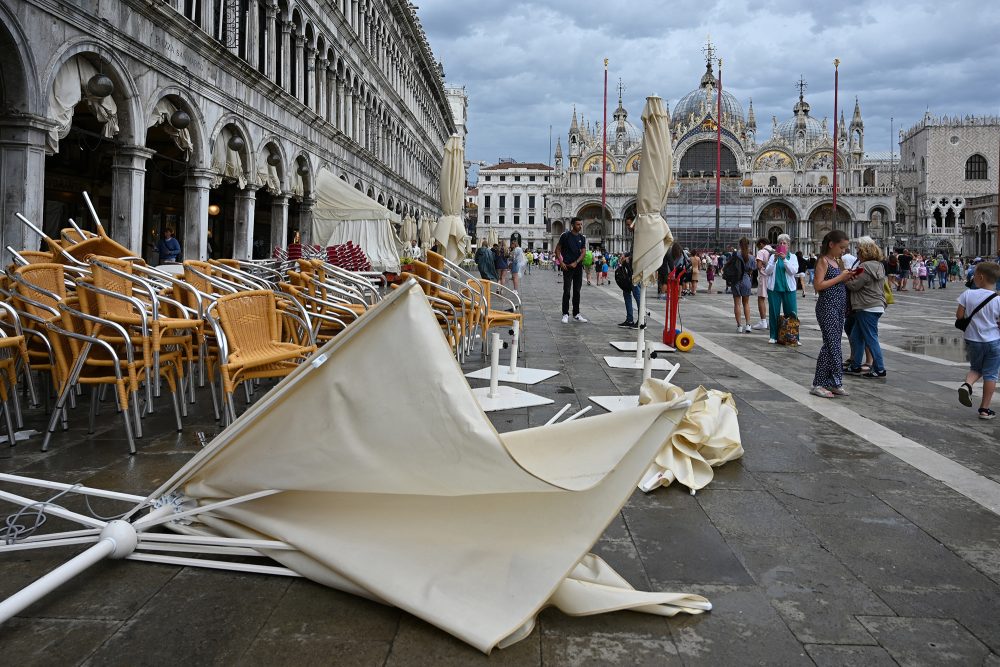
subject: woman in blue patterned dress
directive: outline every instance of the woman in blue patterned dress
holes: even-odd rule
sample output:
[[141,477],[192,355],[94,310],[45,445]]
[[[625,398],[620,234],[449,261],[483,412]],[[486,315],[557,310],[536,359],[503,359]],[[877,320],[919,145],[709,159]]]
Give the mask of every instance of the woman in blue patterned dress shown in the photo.
[[824,398],[849,395],[843,384],[841,339],[844,326],[847,306],[847,293],[845,283],[855,276],[851,271],[845,271],[842,266],[841,257],[849,246],[848,236],[843,231],[835,230],[824,235],[821,247],[821,255],[816,264],[814,286],[819,295],[816,305],[816,315],[822,334],[823,344],[818,357],[811,393]]

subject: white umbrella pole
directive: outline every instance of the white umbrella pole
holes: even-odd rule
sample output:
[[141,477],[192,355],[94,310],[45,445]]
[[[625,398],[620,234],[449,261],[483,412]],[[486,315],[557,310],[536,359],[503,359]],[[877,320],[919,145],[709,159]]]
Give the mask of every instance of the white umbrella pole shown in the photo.
[[490,384],[489,391],[487,395],[491,399],[496,397],[498,388],[499,372],[499,360],[500,338],[498,333],[492,333],[490,338],[491,354],[491,361]]
[[519,349],[519,323],[516,319],[513,323],[512,330],[513,339],[510,358],[509,373],[508,372],[509,378],[516,378],[517,374],[517,360]]
[[644,278],[640,285],[639,313],[638,316],[638,332],[636,352],[636,361],[642,359],[645,342],[646,312],[646,286]]
[[126,521],[117,520],[109,522],[103,529],[99,542],[0,603],[0,625],[63,584],[105,558],[123,558],[132,553],[137,545],[137,537],[134,527]]
[[652,345],[650,342],[646,342],[644,348],[644,360],[642,378],[643,382],[651,378],[652,364]]

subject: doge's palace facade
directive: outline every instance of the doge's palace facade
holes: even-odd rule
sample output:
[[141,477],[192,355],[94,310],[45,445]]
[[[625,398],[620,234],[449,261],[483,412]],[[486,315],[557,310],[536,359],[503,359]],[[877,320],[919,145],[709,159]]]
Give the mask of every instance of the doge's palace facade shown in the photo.
[[102,222],[116,239],[144,255],[167,226],[177,231],[186,259],[263,254],[300,234],[308,241],[315,174],[324,168],[397,213],[419,216],[439,211],[438,179],[444,143],[455,130],[442,79],[442,68],[433,55],[412,5],[404,0],[334,0],[326,3],[279,0],[56,1],[50,0],[0,0],[0,169],[2,246],[32,247],[38,242],[13,216],[19,211],[54,235],[71,217],[83,225],[91,224],[79,193],[89,191]]

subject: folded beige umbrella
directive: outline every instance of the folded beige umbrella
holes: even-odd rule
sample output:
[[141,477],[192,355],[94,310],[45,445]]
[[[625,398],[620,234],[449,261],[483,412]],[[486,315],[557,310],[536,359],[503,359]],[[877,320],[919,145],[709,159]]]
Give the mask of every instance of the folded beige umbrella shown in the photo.
[[[663,616],[707,611],[712,606],[700,595],[636,591],[590,550],[633,491],[652,460],[672,438],[689,405],[677,396],[624,411],[499,435],[477,403],[420,288],[411,280],[338,335],[253,405],[158,490],[140,501],[124,519],[106,523],[59,508],[59,515],[93,526],[85,539],[99,542],[66,565],[0,606],[0,623],[103,556],[297,576],[402,608],[483,651],[516,642],[530,633],[540,609],[552,605],[573,616],[629,609]],[[163,554],[200,548],[206,553],[261,553],[283,564],[279,567]],[[390,374],[372,371],[372,359],[396,370]],[[160,523],[182,534],[148,533]]]
[[454,135],[448,139],[445,146],[440,183],[442,214],[434,229],[434,238],[440,244],[441,252],[449,261],[458,262],[465,258],[469,243],[462,216],[464,187],[465,183],[464,150],[460,136]]
[[421,220],[419,231],[419,240],[420,244],[425,250],[429,250],[433,243],[433,230],[436,225],[436,219],[427,217],[426,217]]
[[651,284],[673,240],[671,232],[661,213],[669,191],[673,160],[668,116],[661,98],[652,95],[648,99],[642,114],[644,129],[642,141],[642,157],[638,179],[637,198],[637,216],[634,226],[634,245],[632,261],[634,284]]
[[640,483],[638,488],[648,492],[660,486],[666,486],[676,480],[693,491],[703,488],[714,478],[714,468],[741,457],[743,453],[736,408],[732,394],[716,390],[708,390],[701,386],[689,392],[662,380],[650,379],[641,386],[639,397],[639,405],[665,403],[684,400],[691,403],[681,423],[661,449]]
[[491,227],[487,234],[487,241],[488,245],[492,248],[492,246],[499,243],[499,239],[497,231]]

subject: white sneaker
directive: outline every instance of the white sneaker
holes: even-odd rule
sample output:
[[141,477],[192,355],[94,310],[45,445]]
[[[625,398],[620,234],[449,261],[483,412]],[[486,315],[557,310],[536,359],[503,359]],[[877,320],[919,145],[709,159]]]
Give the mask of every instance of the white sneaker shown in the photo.
[[586,323],[589,321],[580,314],[578,314],[574,316],[574,319],[579,322]]
[[737,333],[743,333],[744,329],[743,325],[739,324],[737,324]]
[[567,323],[569,322],[569,316],[568,314],[564,314],[561,319],[562,323],[566,324]]
[[751,333],[751,325],[747,324],[744,328],[744,333]]
[[768,323],[764,320],[760,320],[760,321],[752,326],[752,329],[757,330],[761,330],[769,327]]
[[776,344],[777,341],[775,339],[771,338],[768,340],[768,344]]

